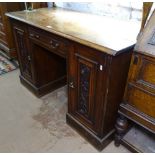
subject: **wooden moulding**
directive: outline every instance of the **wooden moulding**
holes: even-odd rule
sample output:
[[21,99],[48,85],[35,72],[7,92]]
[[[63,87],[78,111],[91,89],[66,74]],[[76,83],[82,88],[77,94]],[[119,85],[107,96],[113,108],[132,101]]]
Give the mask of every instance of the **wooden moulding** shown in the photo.
[[94,147],[100,151],[104,149],[114,138],[114,135],[115,129],[112,130],[107,134],[106,135],[104,138],[100,138],[96,136],[96,135],[83,125],[79,122],[73,117],[68,113],[66,115],[66,119],[67,123],[77,131],[80,135],[84,136],[84,138],[90,142]]
[[122,115],[123,115],[129,119],[142,126],[148,130],[153,133],[155,133],[155,122],[146,115],[142,113],[136,109],[128,105],[122,104],[120,106],[120,110],[117,112]]

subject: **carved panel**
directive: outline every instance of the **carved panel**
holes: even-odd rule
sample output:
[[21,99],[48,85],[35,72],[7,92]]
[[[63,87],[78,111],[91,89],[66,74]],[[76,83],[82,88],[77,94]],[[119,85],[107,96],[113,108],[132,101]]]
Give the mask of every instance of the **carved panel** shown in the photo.
[[26,45],[26,41],[25,39],[24,32],[25,31],[21,30],[15,28],[15,32],[17,41],[20,59],[21,63],[20,63],[22,71],[22,72],[24,75],[25,76],[30,79],[31,79],[32,75],[31,70],[31,66],[29,58],[30,58]]
[[77,55],[77,72],[78,70],[77,79],[77,83],[78,87],[77,92],[77,108],[76,113],[77,111],[78,116],[88,123],[88,124],[93,125],[95,117],[94,114],[95,116],[94,110],[95,102],[94,102],[96,94],[96,80],[97,68],[97,64],[96,62],[84,57],[80,55]]
[[79,112],[85,115],[88,115],[88,103],[87,103],[89,99],[89,91],[90,77],[90,73],[91,71],[89,67],[83,64],[79,64],[80,66],[80,84],[79,88],[80,86],[79,90],[80,88],[79,97]]

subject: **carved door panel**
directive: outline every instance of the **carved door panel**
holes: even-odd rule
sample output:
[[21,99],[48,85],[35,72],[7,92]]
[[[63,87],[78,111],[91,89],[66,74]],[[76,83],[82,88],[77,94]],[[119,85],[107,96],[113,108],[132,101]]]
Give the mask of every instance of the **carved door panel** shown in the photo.
[[[104,69],[100,71],[99,67],[102,62],[100,62],[101,58],[100,55],[98,59],[96,55],[93,55],[95,56],[89,54],[88,55],[89,51],[86,51],[85,53],[78,51],[75,53],[71,52],[69,59],[71,65],[69,71],[68,82],[69,80],[69,109],[68,109],[70,114],[75,117],[78,121],[91,130],[96,134],[100,133],[99,132],[100,126],[102,124],[101,122],[103,119],[103,117],[101,121],[100,109],[101,111],[101,105],[104,101],[99,97],[104,96],[104,93],[101,91],[102,83],[102,82],[105,83],[99,78],[104,77]],[[101,60],[104,60],[103,56]],[[103,93],[101,96],[99,93]]]
[[14,31],[16,43],[16,45],[18,53],[19,61],[20,65],[21,73],[27,80],[31,81],[33,80],[32,73],[31,58],[31,56],[29,52],[28,45],[27,47],[26,33],[23,29],[17,28],[19,27],[14,26]]
[[78,115],[81,117],[90,124],[93,124],[94,104],[94,102],[95,90],[96,80],[97,62],[92,62],[88,60],[84,59],[86,58],[81,58],[80,55],[76,55],[77,63],[77,90],[76,90],[78,102],[76,111],[77,115]]

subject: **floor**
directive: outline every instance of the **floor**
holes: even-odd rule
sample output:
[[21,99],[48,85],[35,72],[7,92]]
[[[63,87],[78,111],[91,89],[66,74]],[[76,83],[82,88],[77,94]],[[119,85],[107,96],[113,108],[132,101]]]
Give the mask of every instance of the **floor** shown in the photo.
[[[61,88],[41,98],[40,99],[36,97],[23,86],[20,84],[19,77],[19,70],[17,70],[0,76],[0,138],[0,152],[15,152],[13,153],[21,152],[25,153],[26,152],[89,152],[99,152],[82,137],[69,126],[65,122],[65,116],[67,109],[66,87]],[[125,148],[123,146],[117,147],[114,146],[114,142],[112,142],[101,152],[115,152],[128,153],[129,151]]]

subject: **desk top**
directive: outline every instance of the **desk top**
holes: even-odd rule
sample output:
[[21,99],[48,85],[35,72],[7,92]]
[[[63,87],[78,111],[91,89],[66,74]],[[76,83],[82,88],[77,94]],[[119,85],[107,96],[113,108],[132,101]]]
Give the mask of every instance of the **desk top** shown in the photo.
[[111,55],[116,55],[120,52],[119,51],[132,45],[136,43],[136,38],[139,32],[140,28],[140,22],[134,21],[124,21],[106,17],[91,14],[72,11],[60,8],[42,8],[29,12],[25,11],[21,11],[6,13],[6,15],[12,18],[26,23],[31,25],[45,30],[59,35],[69,39],[80,43],[107,53]]

